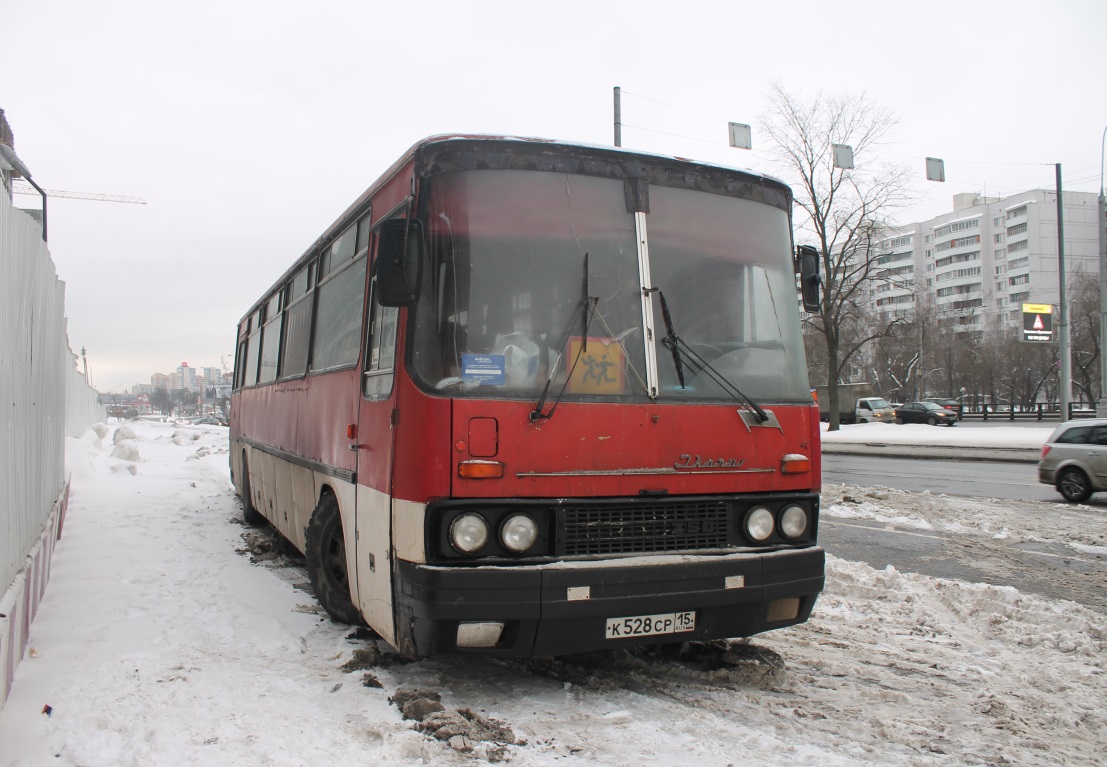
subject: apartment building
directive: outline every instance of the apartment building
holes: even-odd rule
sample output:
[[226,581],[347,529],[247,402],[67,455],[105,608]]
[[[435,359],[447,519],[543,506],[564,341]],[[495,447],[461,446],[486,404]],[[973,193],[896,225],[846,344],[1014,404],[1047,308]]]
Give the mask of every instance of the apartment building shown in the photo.
[[[981,331],[992,322],[1014,329],[1022,328],[1022,303],[1059,304],[1058,241],[1056,191],[1033,190],[1002,198],[985,198],[975,194],[955,195],[953,211],[924,222],[895,228],[881,243],[869,294],[875,314],[882,321],[914,317],[917,311],[934,318],[936,325],[960,331]],[[1063,192],[1064,243],[1067,284],[1070,288],[1081,273],[1098,275],[1097,259],[1098,243],[1098,197],[1092,192]]]

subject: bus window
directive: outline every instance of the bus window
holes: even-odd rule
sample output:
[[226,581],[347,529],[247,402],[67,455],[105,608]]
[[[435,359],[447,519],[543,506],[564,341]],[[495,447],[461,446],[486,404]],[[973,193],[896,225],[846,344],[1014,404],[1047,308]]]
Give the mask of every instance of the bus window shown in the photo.
[[356,253],[359,255],[367,250],[369,245],[371,233],[371,213],[367,213],[359,219],[357,226],[357,238]]
[[311,371],[318,371],[355,364],[358,356],[362,324],[362,311],[365,283],[367,257],[363,256],[353,263],[327,279],[318,289],[318,303],[312,337],[312,352]]
[[398,309],[394,307],[383,307],[377,302],[375,279],[372,283],[370,305],[370,319],[367,336],[364,393],[366,397],[383,397],[391,393],[393,382],[393,372],[396,346]]
[[258,375],[258,366],[260,350],[261,330],[261,309],[251,315],[250,324],[251,331],[247,341],[243,382],[243,386],[252,386],[257,383]]
[[513,395],[534,396],[552,375],[562,382],[577,355],[583,330],[582,308],[589,303],[588,336],[600,339],[588,348],[591,355],[604,344],[619,344],[617,360],[606,373],[624,396],[645,396],[644,353],[640,334],[641,316],[637,248],[633,215],[627,211],[623,183],[612,179],[529,171],[451,173],[433,180],[426,218],[427,254],[416,317],[415,369],[424,386],[490,396]]
[[286,301],[286,316],[283,328],[284,332],[283,349],[281,354],[280,375],[281,379],[301,376],[306,372],[309,348],[313,293],[311,289],[312,266],[310,262],[294,276],[288,288],[288,297]]
[[261,358],[258,383],[268,383],[276,380],[277,374],[282,322],[281,303],[282,293],[278,292],[267,304],[267,319],[264,329],[261,344]]
[[[805,358],[797,352],[803,348],[800,320],[796,308],[795,281],[790,262],[791,242],[787,213],[752,200],[656,185],[650,187],[651,212],[647,217],[652,284],[666,297],[675,333],[727,380],[753,399],[807,400],[809,392]],[[725,395],[709,374],[687,374],[684,388],[679,383],[671,353],[661,345],[664,329],[655,343],[662,395],[692,398],[718,398]],[[655,315],[661,316],[659,298],[654,293]]]

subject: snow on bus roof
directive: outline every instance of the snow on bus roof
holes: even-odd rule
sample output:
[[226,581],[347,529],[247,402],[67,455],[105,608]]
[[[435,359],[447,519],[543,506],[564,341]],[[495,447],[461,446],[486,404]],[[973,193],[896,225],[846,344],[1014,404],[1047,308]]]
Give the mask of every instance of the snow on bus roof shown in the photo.
[[431,143],[459,140],[516,141],[528,143],[554,145],[614,152],[693,164],[704,167],[735,171],[787,185],[785,181],[777,177],[750,168],[728,165],[686,157],[632,149],[626,147],[567,140],[512,135],[486,134],[447,134],[431,135],[413,145],[411,149]]

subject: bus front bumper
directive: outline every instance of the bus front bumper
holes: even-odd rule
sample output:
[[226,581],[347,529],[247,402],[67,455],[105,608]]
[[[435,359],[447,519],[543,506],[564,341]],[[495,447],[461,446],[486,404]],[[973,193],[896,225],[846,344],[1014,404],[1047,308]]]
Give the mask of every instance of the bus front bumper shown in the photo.
[[[445,567],[398,561],[396,598],[397,614],[397,650],[412,657],[459,653],[507,657],[541,657],[644,644],[743,637],[806,621],[824,584],[825,553],[819,546],[754,554],[640,557],[614,560],[565,562],[541,566]],[[630,637],[609,627],[609,620],[690,613],[695,612],[694,630]],[[640,628],[643,622],[633,620],[625,626]]]

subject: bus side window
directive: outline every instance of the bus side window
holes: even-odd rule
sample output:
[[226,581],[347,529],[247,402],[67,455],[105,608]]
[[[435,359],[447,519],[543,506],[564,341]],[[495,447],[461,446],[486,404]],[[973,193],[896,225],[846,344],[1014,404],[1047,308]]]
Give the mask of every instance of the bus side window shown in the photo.
[[397,331],[398,307],[382,307],[379,303],[375,276],[371,284],[368,328],[366,346],[366,368],[364,372],[364,396],[374,398],[385,398],[391,393],[393,382],[393,372],[397,339]]

